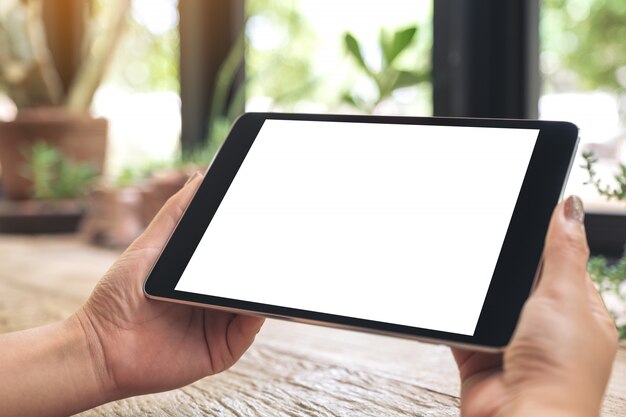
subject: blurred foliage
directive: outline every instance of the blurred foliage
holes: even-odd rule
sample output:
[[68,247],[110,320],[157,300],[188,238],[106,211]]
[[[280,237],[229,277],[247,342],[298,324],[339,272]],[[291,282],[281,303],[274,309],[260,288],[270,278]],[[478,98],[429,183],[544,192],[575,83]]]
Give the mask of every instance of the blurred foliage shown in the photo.
[[430,80],[430,70],[424,66],[416,64],[409,68],[403,69],[397,64],[398,58],[414,46],[418,31],[416,25],[391,32],[385,29],[381,29],[379,37],[379,45],[381,61],[378,69],[366,62],[361,44],[352,33],[345,33],[344,38],[345,48],[354,61],[361,72],[376,86],[377,96],[369,100],[360,96],[353,90],[346,91],[341,99],[345,102],[366,113],[372,113],[380,103],[390,98],[396,90],[417,85]]
[[135,18],[131,17],[128,24],[127,33],[120,47],[124,52],[117,56],[111,72],[111,76],[108,81],[116,85],[135,91],[145,92],[158,91],[179,91],[179,34],[177,25],[162,33],[153,33],[146,25]]
[[[623,257],[611,266],[604,257],[592,257],[589,262],[588,266],[588,270],[591,277],[596,283],[601,294],[613,294],[622,305],[626,305],[626,248],[625,246]],[[626,323],[618,322],[618,328],[620,339],[626,339]],[[616,320],[620,319],[615,312],[610,312]]]
[[[606,258],[599,256],[592,257],[589,261],[588,268],[590,275],[598,286],[599,290],[603,295],[611,294],[626,307],[626,246],[622,256],[615,264],[610,265]],[[626,202],[626,166],[620,163],[620,170],[614,177],[617,186],[611,186],[603,184],[597,176],[594,166],[598,160],[592,152],[583,152],[584,163],[580,166],[588,173],[588,181],[584,184],[590,184],[594,186],[599,194],[603,196],[608,200],[614,200]],[[620,339],[626,339],[626,322],[618,324]],[[619,319],[614,311],[610,313],[617,319]]]
[[115,178],[112,184],[113,188],[120,189],[131,187],[137,184],[137,182],[145,178],[146,176],[147,169],[136,169],[133,167],[124,167]]
[[[296,1],[290,0],[246,0],[246,60],[247,96],[252,97],[265,97],[271,99],[273,104],[289,110],[302,98],[311,96],[317,87],[317,81],[314,76],[311,50],[314,50],[316,40],[315,33],[307,20],[300,11]],[[249,36],[256,30],[268,33],[271,41],[266,44],[260,44]]]
[[245,50],[245,36],[242,32],[236,40],[217,73],[208,121],[208,133],[207,144],[202,149],[196,150],[188,155],[183,155],[191,162],[208,165],[212,156],[220,147],[227,135],[231,125],[245,107],[245,96],[247,80],[239,83],[237,79],[239,72],[244,64]]
[[[219,71],[208,121],[208,135],[205,147],[184,152],[171,165],[199,164],[208,165],[224,140],[233,122],[237,118],[246,98],[256,100],[277,111],[302,111],[301,102],[317,103],[336,108],[343,92],[347,91],[346,84],[352,83],[356,75],[367,77],[359,68],[347,62],[336,62],[340,70],[322,78],[316,71],[315,55],[320,46],[320,39],[303,13],[299,0],[245,0],[245,31],[236,42]],[[124,78],[120,81],[138,90],[170,89],[171,85],[178,85],[176,61],[178,46],[178,36],[175,30],[162,35],[153,35],[139,22],[133,22],[130,28],[131,34],[125,47],[127,58],[117,63]],[[401,68],[423,67],[414,63],[429,62],[429,47],[418,46],[417,28],[396,36],[396,32],[381,31],[381,44],[384,49],[386,66],[384,71],[380,71],[381,100],[387,98],[397,89],[405,85],[413,85],[426,71],[408,71]],[[243,86],[237,84],[236,77],[243,63],[245,67],[245,81]],[[362,99],[353,87],[349,92],[356,102]],[[421,35],[419,41],[428,43],[429,34],[427,29]],[[343,41],[339,36],[336,41],[337,50],[341,47]],[[155,69],[157,64],[163,66],[162,71]],[[240,59],[245,55],[245,63]]]
[[26,168],[28,176],[32,179],[34,187],[34,198],[42,200],[51,200],[72,199],[82,197],[88,186],[92,184],[96,177],[96,172],[93,167],[87,164],[74,163],[63,156],[59,150],[43,141],[39,141],[33,146],[30,154],[29,163]]
[[[246,31],[237,39],[218,72],[214,94],[212,98],[211,111],[208,117],[208,136],[205,146],[184,153],[175,165],[192,165],[208,166],[226,138],[232,124],[240,114],[240,109],[244,108],[246,96],[257,97],[264,97],[272,101],[272,105],[291,110],[303,98],[312,94],[316,86],[312,70],[310,50],[313,46],[315,37],[305,18],[301,14],[294,1],[276,0],[247,0],[246,5]],[[248,35],[255,30],[271,31],[272,45],[260,45]],[[239,86],[235,78],[242,64],[245,56],[245,82]]]
[[108,185],[115,189],[119,189],[136,186],[139,184],[148,180],[153,173],[161,171],[167,171],[178,168],[181,166],[182,157],[179,156],[173,160],[153,160],[142,163],[124,167],[113,180],[108,182]]
[[558,90],[561,82],[558,77],[564,75],[558,71],[563,68],[573,73],[577,87],[584,89],[604,89],[622,91],[626,90],[626,0],[543,0],[542,15],[542,49],[549,54],[543,56],[542,65],[551,88]]
[[588,173],[588,179],[584,184],[590,184],[594,186],[599,195],[605,197],[607,200],[626,201],[626,165],[622,164],[619,164],[619,172],[614,175],[615,186],[604,184],[598,177],[594,167],[595,164],[598,160],[592,152],[587,151],[582,154],[585,163],[580,166]]

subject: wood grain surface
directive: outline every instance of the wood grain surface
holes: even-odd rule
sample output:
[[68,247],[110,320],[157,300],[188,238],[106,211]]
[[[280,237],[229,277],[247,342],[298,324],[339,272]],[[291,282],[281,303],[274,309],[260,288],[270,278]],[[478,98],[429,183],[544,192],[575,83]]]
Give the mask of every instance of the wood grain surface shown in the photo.
[[[272,320],[268,320],[254,345],[232,369],[219,375],[207,378],[179,390],[116,401],[79,414],[83,417],[106,416],[201,416],[205,415],[228,416],[344,416],[351,415],[392,416],[455,416],[459,414],[459,384],[455,365],[447,348],[393,338]],[[40,325],[65,318],[82,304],[99,278],[120,253],[87,246],[74,237],[19,237],[1,236],[0,244],[0,331],[4,332]],[[622,346],[616,361],[603,412],[604,416],[626,416],[626,348]]]

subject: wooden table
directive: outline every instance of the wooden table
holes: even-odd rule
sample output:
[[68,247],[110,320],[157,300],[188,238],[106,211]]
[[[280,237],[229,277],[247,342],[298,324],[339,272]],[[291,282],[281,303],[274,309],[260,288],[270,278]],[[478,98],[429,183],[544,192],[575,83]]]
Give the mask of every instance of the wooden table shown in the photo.
[[[459,385],[455,366],[448,348],[393,338],[278,321],[268,320],[250,351],[230,370],[222,374],[204,379],[182,389],[114,402],[80,414],[85,417],[110,415],[125,416],[189,416],[208,415],[231,416],[257,415],[316,416],[358,415],[393,416],[403,415],[454,416],[459,414]],[[18,237],[0,236],[0,331],[4,332],[39,325],[64,318],[82,304],[99,278],[117,256],[119,252],[87,246],[74,237]],[[618,355],[604,408],[605,416],[626,416],[626,347],[622,347]]]

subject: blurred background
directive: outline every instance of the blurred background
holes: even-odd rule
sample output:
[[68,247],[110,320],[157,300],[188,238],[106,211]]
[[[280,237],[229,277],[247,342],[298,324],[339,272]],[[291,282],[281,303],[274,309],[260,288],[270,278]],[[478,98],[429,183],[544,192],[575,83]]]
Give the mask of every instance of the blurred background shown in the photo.
[[388,0],[384,2],[289,0],[1,0],[0,11],[0,232],[7,234],[72,233],[89,244],[123,248],[139,234],[166,199],[182,185],[190,173],[207,167],[235,118],[244,111],[266,111],[531,118],[571,121],[580,127],[582,143],[565,193],[582,195],[588,209],[587,226],[594,259],[590,265],[600,286],[624,302],[626,262],[622,257],[626,235],[626,43],[626,3],[622,0],[550,0],[468,1]]

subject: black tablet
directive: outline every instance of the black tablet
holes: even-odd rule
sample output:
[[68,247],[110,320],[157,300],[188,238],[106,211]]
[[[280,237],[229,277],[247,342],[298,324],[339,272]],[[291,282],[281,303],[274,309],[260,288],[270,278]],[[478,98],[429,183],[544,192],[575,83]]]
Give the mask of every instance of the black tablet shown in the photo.
[[298,114],[249,113],[237,120],[177,227],[146,280],[145,293],[150,298],[245,313],[414,338],[481,349],[498,349],[507,345],[537,275],[550,216],[562,193],[578,142],[578,128],[566,122]]

